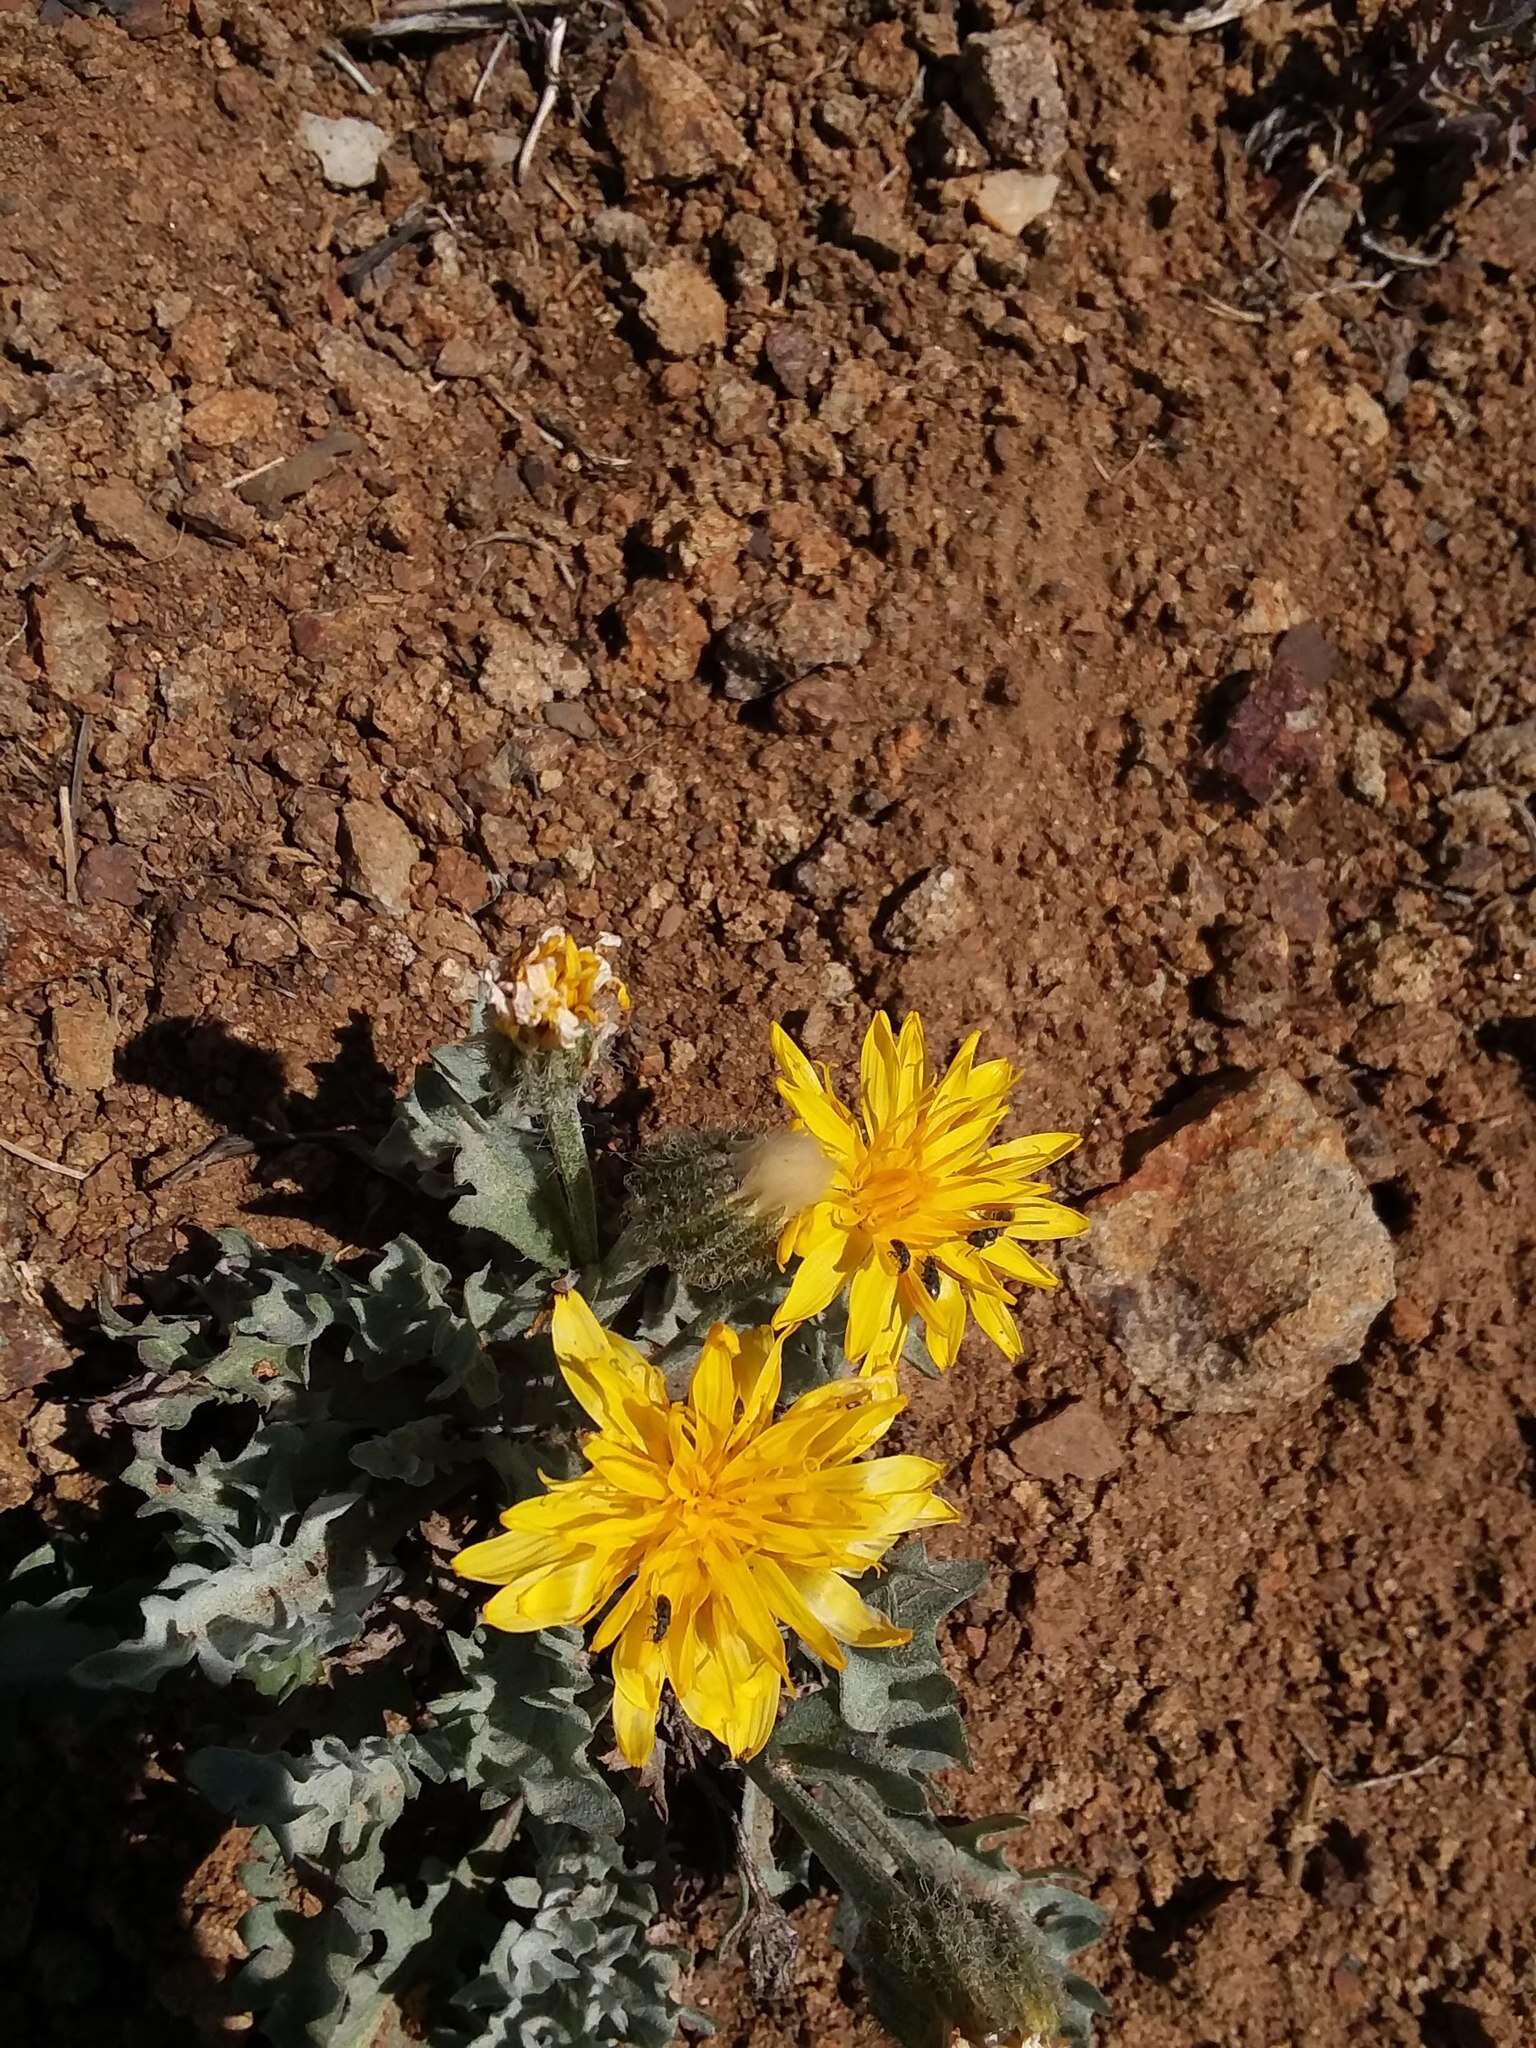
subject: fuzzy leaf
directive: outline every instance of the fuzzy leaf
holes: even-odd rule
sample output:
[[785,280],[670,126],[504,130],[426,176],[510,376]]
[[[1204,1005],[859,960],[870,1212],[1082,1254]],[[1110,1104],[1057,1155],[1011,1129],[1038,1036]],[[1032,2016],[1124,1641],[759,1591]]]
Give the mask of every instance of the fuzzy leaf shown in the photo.
[[551,1630],[525,1636],[483,1630],[472,1636],[449,1636],[450,1645],[467,1682],[465,1688],[433,1702],[435,1726],[428,1740],[436,1758],[479,1790],[483,1806],[494,1807],[520,1798],[534,1817],[596,1834],[613,1835],[623,1826],[623,1808],[589,1755],[594,1723],[581,1698],[592,1688],[587,1659],[577,1633]]
[[479,1229],[497,1238],[538,1267],[551,1272],[568,1269],[571,1257],[566,1209],[551,1174],[542,1134],[519,1108],[507,1104],[486,1120],[466,1121],[457,1147],[453,1178],[462,1191],[450,1214],[464,1228]]
[[344,1894],[319,1914],[307,1915],[282,1904],[288,1893],[272,1838],[260,1832],[255,1839],[264,1859],[245,1867],[242,1879],[258,1903],[242,1918],[240,1932],[250,1957],[234,1981],[234,1998],[258,2014],[261,2040],[272,2048],[375,2048],[382,2022],[397,2002],[393,1987],[408,1991],[422,1976],[446,1886],[430,1886],[417,1903],[396,1887],[383,1886],[365,1901]]
[[387,1172],[420,1180],[429,1191],[446,1196],[454,1182],[451,1167],[466,1117],[492,1114],[502,1095],[492,1062],[492,1047],[485,1033],[475,1034],[463,1043],[438,1048],[417,1071],[411,1089],[398,1105],[394,1122],[376,1151],[377,1163]]
[[677,2010],[671,1997],[678,1959],[648,1939],[658,1911],[655,1894],[640,1872],[626,1868],[616,1844],[581,1840],[562,1833],[541,1855],[533,1878],[505,1886],[509,1904],[514,1908],[482,1971],[455,1999],[470,2026],[458,2039],[463,2048],[669,2048],[676,2038]]
[[790,1708],[770,1749],[807,1777],[829,1774],[865,1776],[888,1806],[910,1812],[927,1810],[921,1780],[933,1771],[966,1762],[966,1746],[954,1688],[944,1670],[936,1638],[937,1622],[980,1587],[985,1568],[970,1561],[930,1561],[920,1542],[908,1540],[892,1553],[883,1572],[866,1575],[858,1589],[870,1603],[913,1632],[911,1642],[900,1648],[849,1652],[845,1669],[824,1692],[805,1697]]
[[422,1775],[438,1780],[442,1774],[431,1754],[413,1740],[379,1736],[365,1738],[351,1750],[336,1736],[320,1736],[307,1758],[212,1747],[200,1750],[189,1760],[188,1775],[215,1807],[244,1824],[268,1828],[288,1862],[322,1872],[353,1898],[364,1902],[377,1890],[383,1867],[382,1837],[419,1790]]
[[427,1484],[443,1472],[473,1460],[480,1454],[477,1446],[460,1436],[444,1417],[415,1419],[354,1446],[350,1454],[353,1464],[373,1478],[388,1481],[396,1480],[413,1487]]
[[189,1560],[173,1565],[158,1590],[143,1599],[141,1639],[86,1658],[74,1675],[83,1684],[151,1689],[163,1676],[196,1661],[206,1676],[223,1685],[242,1675],[264,1692],[282,1694],[300,1677],[317,1675],[323,1655],[353,1641],[361,1632],[365,1611],[395,1583],[396,1573],[355,1542],[340,1541],[331,1528],[353,1503],[345,1497],[324,1499],[299,1518],[287,1542],[268,1540],[233,1550],[223,1563],[212,1566]]
[[89,1587],[71,1584],[68,1564],[52,1544],[45,1544],[16,1563],[5,1587],[6,1602],[0,1610],[0,1693],[59,1683],[71,1675],[79,1660],[111,1644],[115,1632],[101,1622],[89,1620],[80,1610],[89,1597]]

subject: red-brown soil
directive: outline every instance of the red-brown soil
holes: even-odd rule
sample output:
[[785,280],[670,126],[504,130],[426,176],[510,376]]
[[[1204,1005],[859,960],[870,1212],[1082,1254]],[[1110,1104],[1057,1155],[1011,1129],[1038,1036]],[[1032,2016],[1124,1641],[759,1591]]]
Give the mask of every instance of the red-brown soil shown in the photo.
[[[1531,1460],[1536,925],[1529,770],[1476,740],[1536,713],[1530,508],[1536,453],[1530,173],[1480,172],[1447,216],[1447,260],[1380,293],[1333,289],[1378,272],[1326,253],[1255,278],[1288,220],[1241,154],[1231,111],[1327,21],[1280,1],[1213,35],[1166,36],[1151,14],[1046,4],[1070,114],[1058,201],[1010,254],[909,163],[915,62],[942,78],[941,14],[800,0],[769,10],[662,2],[581,45],[526,184],[507,165],[538,91],[512,50],[471,108],[491,39],[369,63],[370,100],[316,51],[346,20],[320,0],[208,0],[54,23],[0,0],[0,860],[15,995],[0,1043],[1,1134],[87,1174],[77,1182],[4,1158],[3,1243],[65,1316],[169,1263],[199,1226],[352,1250],[373,1241],[369,1188],[318,1131],[363,1125],[426,1049],[457,1031],[471,972],[553,918],[621,934],[636,1013],[623,1058],[656,1123],[768,1119],[768,1020],[846,1066],[871,1005],[918,1006],[943,1045],[974,1025],[1024,1066],[1018,1128],[1082,1128],[1071,1193],[1118,1180],[1127,1144],[1200,1076],[1284,1067],[1340,1117],[1396,1240],[1398,1294],[1360,1359],[1303,1406],[1183,1419],[1146,1397],[1071,1288],[1023,1304],[1026,1359],[1012,1370],[976,1342],[900,1425],[944,1456],[992,1582],[952,1634],[976,1766],[952,1791],[967,1811],[1022,1811],[1026,1862],[1075,1866],[1114,1917],[1098,1954],[1116,2048],[1523,2045],[1536,2033]],[[181,2009],[232,1951],[233,1855],[153,1777],[122,1853],[79,1848],[80,1910],[17,2039],[74,2040],[57,2000],[81,1949],[146,1969]],[[746,137],[741,163],[689,188],[625,184],[599,110],[616,51],[645,40],[687,60]],[[1314,620],[1340,657],[1303,758],[1257,801],[1212,766],[1231,678],[1266,674],[1278,633]],[[725,2043],[873,2041],[845,2003],[821,1905],[807,1907],[797,1993],[769,2014],[707,1946],[722,1908],[683,1922]],[[683,361],[657,355],[594,218],[617,203],[722,287],[727,340]],[[789,593],[824,600],[864,653],[746,710],[713,687],[725,629]],[[94,1497],[41,1386],[0,1401],[0,1484],[19,1547]],[[1096,1483],[1025,1477],[1006,1445],[1070,1395],[1100,1411],[1121,1456]],[[589,687],[526,717],[476,684],[508,623],[588,664]],[[395,137],[372,193],[330,192],[295,132],[307,112],[375,119]],[[385,805],[415,842],[398,915],[363,900],[344,805]],[[936,949],[898,955],[879,943],[892,893],[946,863],[966,878],[958,918]],[[271,519],[223,486],[341,427],[351,450]],[[412,206],[442,218],[350,297],[336,273]],[[68,917],[57,805],[83,713],[79,917]],[[838,207],[883,192],[894,252],[842,246]],[[261,1149],[157,1185],[230,1129]],[[92,2038],[159,2039],[123,2013]]]

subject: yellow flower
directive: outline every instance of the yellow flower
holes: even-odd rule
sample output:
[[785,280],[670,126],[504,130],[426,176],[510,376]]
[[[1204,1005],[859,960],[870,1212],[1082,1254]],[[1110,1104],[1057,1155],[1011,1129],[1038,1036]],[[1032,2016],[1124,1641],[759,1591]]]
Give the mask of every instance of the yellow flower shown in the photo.
[[491,971],[485,978],[486,998],[496,1030],[533,1050],[569,1050],[585,1040],[598,1041],[611,1035],[630,1006],[628,992],[605,954],[617,949],[620,940],[609,934],[600,935],[595,948],[582,948],[562,926],[550,926],[519,959],[506,979]]
[[870,1608],[848,1582],[879,1560],[899,1534],[957,1516],[933,1491],[942,1468],[910,1454],[859,1461],[904,1405],[891,1381],[837,1381],[800,1396],[775,1420],[782,1340],[765,1328],[739,1333],[717,1323],[705,1339],[686,1402],[669,1401],[662,1376],[633,1345],[603,1328],[579,1295],[570,1292],[555,1305],[552,1336],[566,1382],[598,1429],[583,1444],[589,1471],[503,1513],[504,1534],[472,1545],[453,1561],[460,1575],[501,1586],[482,1614],[491,1626],[515,1632],[586,1623],[607,1607],[591,1647],[613,1646],[614,1729],[624,1757],[638,1766],[651,1754],[662,1683],[669,1680],[687,1716],[742,1758],[760,1750],[771,1732],[788,1671],[780,1624],[787,1624],[827,1665],[843,1668],[843,1643],[863,1648],[904,1644],[910,1635]]
[[1087,1218],[1053,1200],[1037,1175],[1081,1142],[1073,1133],[1047,1133],[991,1144],[1019,1074],[1005,1059],[974,1063],[979,1033],[967,1038],[941,1080],[934,1078],[919,1017],[908,1016],[897,1038],[884,1012],[871,1022],[862,1046],[858,1119],[838,1098],[825,1065],[818,1070],[780,1027],[772,1029],[779,1091],[800,1129],[816,1139],[834,1170],[826,1194],[785,1224],[778,1246],[779,1265],[801,1261],[774,1324],[782,1330],[822,1312],[846,1286],[850,1291],[845,1351],[867,1374],[893,1369],[913,1319],[920,1320],[929,1354],[941,1371],[953,1364],[970,1315],[1009,1359],[1022,1350],[1005,1279],[1049,1289],[1059,1283],[1023,1246],[1077,1235],[1088,1228]]

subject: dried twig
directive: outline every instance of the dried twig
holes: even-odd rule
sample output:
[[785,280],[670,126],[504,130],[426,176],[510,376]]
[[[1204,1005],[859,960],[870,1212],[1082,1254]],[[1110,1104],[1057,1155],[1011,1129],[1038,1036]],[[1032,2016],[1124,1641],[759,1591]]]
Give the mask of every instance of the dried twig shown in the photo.
[[1326,1766],[1307,1752],[1307,1769],[1303,1781],[1300,1801],[1287,1833],[1285,1871],[1286,1880],[1293,1885],[1299,1884],[1306,1858],[1316,1839],[1316,1813],[1321,1785],[1328,1776]]
[[334,42],[325,42],[319,45],[319,53],[327,59],[347,76],[366,97],[377,97],[378,89],[366,76],[342,47]]
[[526,180],[541,133],[555,105],[558,94],[563,47],[568,25],[568,17],[562,14],[556,17],[548,32],[546,43],[546,75],[542,93],[517,160],[516,175],[519,185]]
[[500,62],[511,39],[511,28],[503,30],[483,68],[472,95],[471,106],[478,106]]
[[1380,1789],[1417,1779],[1448,1761],[1465,1759],[1458,1746],[1472,1719],[1470,1711],[1450,1739],[1437,1750],[1417,1764],[1386,1773],[1346,1779],[1328,1774],[1335,1789],[1342,1791],[1354,1791]]
[[[89,1169],[78,1168],[43,1158],[16,1142],[0,1137],[0,1150],[39,1170],[78,1181],[84,1181],[88,1176]],[[61,789],[61,797],[65,794]]]
[[1316,1819],[1321,1791],[1325,1785],[1336,1792],[1355,1792],[1381,1789],[1416,1780],[1451,1760],[1464,1757],[1458,1746],[1472,1719],[1470,1711],[1450,1739],[1440,1748],[1416,1764],[1386,1773],[1349,1778],[1337,1777],[1325,1762],[1301,1745],[1307,1764],[1298,1806],[1287,1831],[1285,1873],[1289,1883],[1299,1884],[1308,1853],[1317,1843]]
[[76,737],[69,788],[70,803],[73,816],[78,817],[80,811],[83,777],[92,727],[89,713],[83,713]]
[[73,809],[69,784],[62,784],[58,786],[57,796],[65,877],[66,900],[72,906],[78,907],[79,899],[77,882],[78,856]]
[[1256,10],[1265,0],[1214,0],[1214,4],[1210,4],[1177,18],[1157,18],[1157,26],[1167,33],[1180,34],[1195,34],[1220,27],[1240,19]]
[[561,6],[564,0],[436,0],[436,4],[405,8],[388,17],[344,32],[353,43],[385,43],[418,37],[454,37],[475,36],[490,30],[501,31],[516,23],[522,13]]

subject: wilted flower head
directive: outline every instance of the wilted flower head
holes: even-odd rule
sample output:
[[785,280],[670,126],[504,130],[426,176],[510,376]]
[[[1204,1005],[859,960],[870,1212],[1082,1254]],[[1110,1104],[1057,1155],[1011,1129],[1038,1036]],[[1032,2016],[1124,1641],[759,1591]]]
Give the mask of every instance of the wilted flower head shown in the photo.
[[501,1586],[483,1611],[487,1624],[514,1632],[585,1623],[606,1609],[591,1647],[613,1647],[615,1735],[626,1758],[638,1766],[651,1754],[663,1681],[670,1682],[685,1713],[740,1758],[754,1755],[768,1741],[788,1671],[781,1626],[788,1625],[827,1665],[843,1668],[843,1644],[879,1648],[905,1643],[911,1635],[866,1604],[852,1585],[904,1532],[957,1518],[933,1490],[942,1468],[911,1454],[862,1459],[904,1406],[892,1380],[834,1381],[800,1397],[774,1418],[780,1387],[780,1340],[767,1328],[738,1332],[717,1323],[704,1341],[686,1401],[670,1401],[662,1375],[633,1344],[603,1328],[578,1294],[568,1292],[556,1302],[551,1333],[566,1382],[597,1427],[582,1446],[590,1470],[504,1512],[503,1534],[472,1545],[454,1560],[460,1575]]
[[617,950],[621,942],[612,934],[601,934],[593,948],[581,947],[562,926],[549,927],[517,960],[507,976],[491,969],[484,978],[487,1005],[495,1029],[529,1051],[556,1052],[587,1047],[592,1057],[613,1033],[629,1007],[629,994],[606,955]]
[[1010,1360],[1021,1352],[1006,1280],[1052,1289],[1057,1278],[1025,1248],[1026,1243],[1071,1237],[1087,1229],[1085,1217],[1053,1200],[1038,1175],[1081,1142],[1073,1133],[1050,1133],[991,1143],[1020,1074],[1003,1058],[975,1063],[979,1033],[967,1038],[941,1079],[929,1064],[921,1019],[909,1015],[897,1036],[882,1012],[866,1032],[861,1055],[858,1117],[839,1100],[825,1065],[818,1070],[780,1027],[772,1029],[780,1094],[801,1130],[816,1142],[832,1170],[828,1189],[786,1224],[779,1243],[780,1265],[800,1261],[775,1323],[782,1329],[821,1313],[846,1286],[849,1292],[846,1352],[867,1373],[891,1369],[900,1356],[910,1323],[920,1321],[929,1353],[940,1370],[953,1364],[970,1314]]

